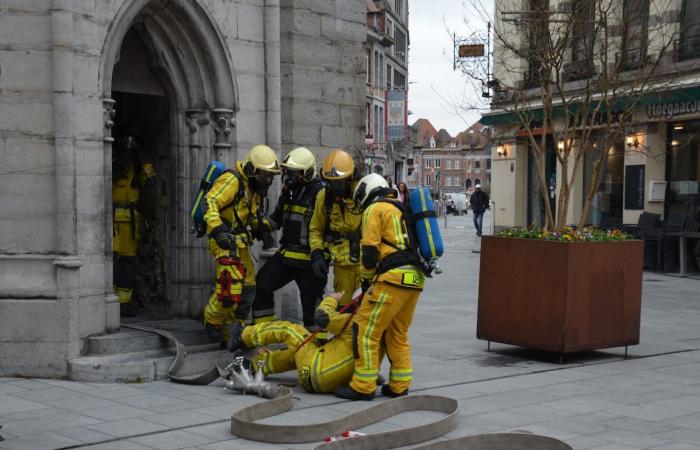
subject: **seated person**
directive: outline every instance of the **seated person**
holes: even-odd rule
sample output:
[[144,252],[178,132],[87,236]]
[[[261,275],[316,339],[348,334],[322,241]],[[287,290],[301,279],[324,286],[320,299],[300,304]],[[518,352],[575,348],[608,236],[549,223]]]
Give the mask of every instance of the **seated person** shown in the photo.
[[354,359],[352,345],[352,319],[356,306],[351,304],[347,311],[342,313],[337,311],[339,302],[343,297],[343,292],[328,294],[316,309],[314,318],[319,327],[326,329],[335,336],[323,345],[310,337],[311,333],[302,325],[285,321],[264,322],[242,328],[232,330],[231,341],[231,350],[260,347],[278,343],[285,343],[287,348],[268,351],[264,350],[257,354],[253,360],[253,368],[257,370],[257,362],[262,359],[264,375],[284,372],[296,368],[298,372],[298,379],[305,391],[314,393],[332,393],[336,387],[346,384],[350,381],[354,368]]

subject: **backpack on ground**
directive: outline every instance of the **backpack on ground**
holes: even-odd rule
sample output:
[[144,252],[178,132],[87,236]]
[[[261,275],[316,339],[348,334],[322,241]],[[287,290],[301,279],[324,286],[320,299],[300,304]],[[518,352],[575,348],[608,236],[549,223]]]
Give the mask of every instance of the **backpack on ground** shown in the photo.
[[203,199],[218,177],[225,172],[231,173],[238,179],[240,188],[239,189],[234,202],[242,196],[243,192],[241,178],[235,170],[227,169],[224,163],[215,160],[209,163],[201,180],[191,208],[190,215],[193,221],[193,225],[192,232],[198,237],[203,237],[206,233],[207,225],[204,219],[204,208]]

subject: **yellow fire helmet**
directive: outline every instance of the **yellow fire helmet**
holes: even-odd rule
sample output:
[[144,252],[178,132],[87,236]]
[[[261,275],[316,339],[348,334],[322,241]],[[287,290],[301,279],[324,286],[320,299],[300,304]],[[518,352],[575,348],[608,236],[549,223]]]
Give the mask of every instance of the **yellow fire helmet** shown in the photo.
[[341,149],[334,149],[323,159],[322,174],[323,178],[327,180],[344,180],[350,178],[353,174],[355,167],[354,161],[348,153]]
[[280,167],[276,153],[267,145],[260,144],[253,147],[245,157],[245,164],[247,171],[251,173],[257,170],[269,172],[275,174],[280,173]]
[[314,154],[308,149],[304,147],[297,147],[288,153],[281,164],[282,167],[294,170],[299,170],[303,171],[303,179],[308,182],[313,179],[316,171],[316,163]]

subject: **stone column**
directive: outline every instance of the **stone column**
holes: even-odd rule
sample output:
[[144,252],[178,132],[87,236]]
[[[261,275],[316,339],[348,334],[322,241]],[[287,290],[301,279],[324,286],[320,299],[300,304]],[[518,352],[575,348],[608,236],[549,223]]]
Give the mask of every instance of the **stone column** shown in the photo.
[[[186,295],[183,306],[183,313],[187,312],[188,316],[194,318],[200,315],[206,299],[206,295],[203,288],[203,277],[207,275],[207,261],[206,238],[197,239],[190,233],[186,233],[178,239],[184,240],[181,248],[188,250],[182,252],[187,261],[183,261],[186,267],[182,269],[187,270],[189,283],[186,290],[180,295]],[[199,179],[203,174],[210,157],[207,137],[210,120],[202,109],[190,109],[185,111],[185,123],[187,128],[189,151],[189,163],[188,184],[193,187],[198,185]],[[194,199],[190,197],[186,205],[191,205]]]
[[71,0],[53,0],[51,14],[52,52],[53,110],[55,146],[56,184],[56,252],[60,254],[74,254],[77,250],[77,238],[76,191],[74,135],[73,60],[73,13]]
[[80,353],[79,318],[80,272],[80,268],[82,264],[81,258],[77,256],[65,256],[54,260],[53,263],[56,269],[56,293],[58,301],[60,305],[59,312],[62,316],[64,323],[66,351],[65,357],[66,363],[72,359],[79,357]]
[[120,325],[120,308],[118,298],[113,291],[113,253],[112,249],[113,219],[111,195],[112,173],[112,150],[114,139],[112,135],[113,120],[116,113],[116,101],[110,98],[103,98],[103,121],[104,165],[103,169],[105,182],[104,215],[104,240],[105,270],[104,277],[105,281],[104,285],[105,295],[105,323],[106,331],[115,331],[119,329]]

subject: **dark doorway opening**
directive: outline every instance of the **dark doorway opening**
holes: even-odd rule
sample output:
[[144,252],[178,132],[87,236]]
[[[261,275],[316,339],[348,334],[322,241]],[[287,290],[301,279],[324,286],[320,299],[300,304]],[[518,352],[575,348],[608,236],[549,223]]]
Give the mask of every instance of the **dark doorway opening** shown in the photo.
[[[168,296],[171,234],[173,228],[169,222],[173,193],[172,189],[173,165],[171,160],[170,103],[163,85],[157,75],[152,71],[146,47],[137,32],[132,28],[126,35],[113,73],[112,98],[116,101],[113,134],[117,146],[121,135],[131,132],[139,133],[140,145],[135,160],[139,170],[147,163],[151,164],[155,174],[148,189],[143,189],[138,178],[131,184],[140,190],[136,208],[138,212],[135,226],[138,230],[136,262],[134,266],[135,278],[132,302],[143,311],[169,314],[171,308]],[[114,263],[114,276],[116,280],[124,266]],[[120,176],[113,172],[113,199],[116,179]],[[113,162],[115,157],[116,147],[113,147]]]

